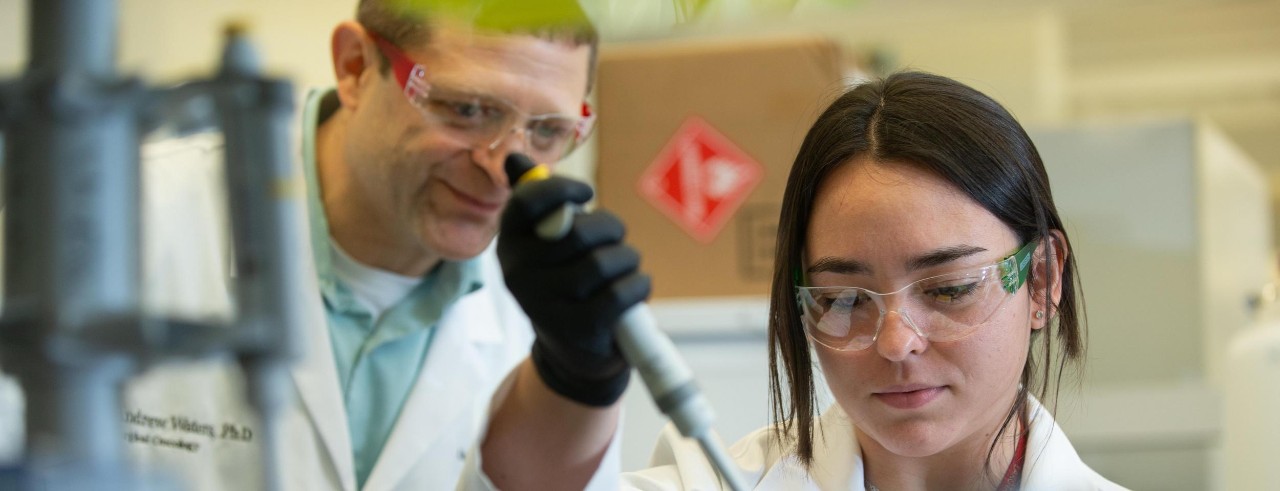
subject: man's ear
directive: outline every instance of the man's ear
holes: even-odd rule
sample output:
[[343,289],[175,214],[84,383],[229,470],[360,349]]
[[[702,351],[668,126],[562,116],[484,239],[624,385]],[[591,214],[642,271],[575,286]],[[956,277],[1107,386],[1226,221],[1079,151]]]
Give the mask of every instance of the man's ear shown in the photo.
[[360,94],[376,77],[380,63],[375,46],[362,25],[354,21],[344,21],[335,27],[331,39],[331,55],[335,78],[337,94],[343,107],[354,109],[358,106]]
[[[1062,277],[1067,258],[1070,253],[1063,233],[1059,230],[1053,229],[1043,237],[1032,258],[1030,279],[1028,283],[1031,299],[1032,328],[1038,329],[1048,325],[1050,320],[1057,315],[1057,307],[1061,298],[1063,281],[1070,281]],[[1043,312],[1043,316],[1037,318],[1036,312]]]

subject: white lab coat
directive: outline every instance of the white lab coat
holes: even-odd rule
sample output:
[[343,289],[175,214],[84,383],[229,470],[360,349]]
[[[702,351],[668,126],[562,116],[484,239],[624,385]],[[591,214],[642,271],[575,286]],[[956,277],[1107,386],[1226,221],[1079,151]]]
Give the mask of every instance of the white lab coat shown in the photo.
[[[474,445],[491,392],[527,353],[533,335],[528,320],[505,288],[492,247],[481,256],[484,287],[462,298],[443,314],[426,360],[363,490],[453,489],[462,470],[465,451]],[[144,467],[172,471],[192,490],[252,490],[261,488],[260,431],[253,412],[244,401],[243,383],[235,363],[224,360],[158,368],[129,384],[125,399],[125,445]],[[197,136],[145,148],[146,271],[147,303],[152,308],[202,317],[228,312],[226,239],[221,224],[225,223],[220,175],[221,143],[217,137]],[[283,417],[281,472],[287,490],[356,490],[350,434],[310,246],[296,252],[305,272],[305,359],[291,369],[294,404]],[[305,206],[299,206],[302,242],[309,245]]]
[[[740,475],[753,489],[801,491],[864,490],[864,479],[860,449],[853,432],[853,425],[839,405],[833,405],[816,420],[813,467],[806,471],[794,454],[780,452],[768,428],[757,430],[738,441],[729,450]],[[607,452],[605,463],[587,486],[588,491],[638,490],[657,491],[730,489],[721,483],[696,442],[684,439],[672,425],[666,425],[651,458],[651,468],[635,472],[619,474],[616,455],[618,448],[617,436]],[[1124,490],[1124,488],[1105,479],[1084,464],[1051,415],[1033,400],[1025,466],[1022,475],[1022,489],[1030,491]],[[477,490],[496,489],[480,471],[480,459],[473,457],[468,464],[460,489]]]

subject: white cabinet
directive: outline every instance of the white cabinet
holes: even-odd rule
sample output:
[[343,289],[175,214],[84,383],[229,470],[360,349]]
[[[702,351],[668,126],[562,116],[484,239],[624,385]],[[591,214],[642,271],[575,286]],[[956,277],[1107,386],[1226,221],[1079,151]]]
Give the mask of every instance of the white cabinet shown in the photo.
[[1134,125],[1099,125],[1030,132],[1049,171],[1055,201],[1071,237],[1080,269],[1088,321],[1088,347],[1082,389],[1064,388],[1058,418],[1087,463],[1104,475],[1135,489],[1216,489],[1222,484],[1217,460],[1222,424],[1221,391],[1226,349],[1232,336],[1253,321],[1246,301],[1272,278],[1271,200],[1267,180],[1255,163],[1207,121],[1183,121]]
[[1207,122],[1184,121],[1127,126],[1111,125],[1031,132],[1049,173],[1055,200],[1071,237],[1080,269],[1089,323],[1087,385],[1114,385],[1205,381],[1217,387],[1227,338],[1250,321],[1246,298],[1271,280],[1271,211],[1268,184],[1260,169]]

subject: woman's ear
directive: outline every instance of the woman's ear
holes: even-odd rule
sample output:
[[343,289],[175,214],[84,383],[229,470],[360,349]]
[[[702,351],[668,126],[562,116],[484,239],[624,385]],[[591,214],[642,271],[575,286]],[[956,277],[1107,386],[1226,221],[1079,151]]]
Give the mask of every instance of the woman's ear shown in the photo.
[[360,92],[367,85],[371,75],[375,75],[379,66],[375,47],[362,25],[354,21],[344,21],[335,27],[331,37],[331,53],[337,94],[342,105],[349,109],[355,109],[360,99]]
[[1038,329],[1048,325],[1050,320],[1057,315],[1057,308],[1062,293],[1063,273],[1069,252],[1064,235],[1060,230],[1054,229],[1041,239],[1031,262],[1031,272],[1028,284],[1031,297],[1031,316],[1033,329]]

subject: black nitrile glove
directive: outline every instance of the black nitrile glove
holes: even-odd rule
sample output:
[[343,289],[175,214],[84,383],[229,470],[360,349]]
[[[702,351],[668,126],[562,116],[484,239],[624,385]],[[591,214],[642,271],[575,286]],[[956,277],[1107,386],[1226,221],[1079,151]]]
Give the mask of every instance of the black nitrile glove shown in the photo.
[[623,242],[624,227],[616,217],[603,211],[576,214],[571,229],[565,237],[551,242],[536,235],[535,228],[540,220],[567,203],[583,204],[592,198],[593,192],[586,184],[562,177],[553,176],[545,180],[526,183],[517,187],[502,216],[497,251],[508,287],[532,321],[536,336],[531,355],[536,368],[545,383],[558,394],[587,405],[606,406],[613,404],[622,394],[629,379],[630,368],[615,343],[615,327],[621,315],[629,308],[647,298],[650,292],[650,278],[638,270],[639,254]]

